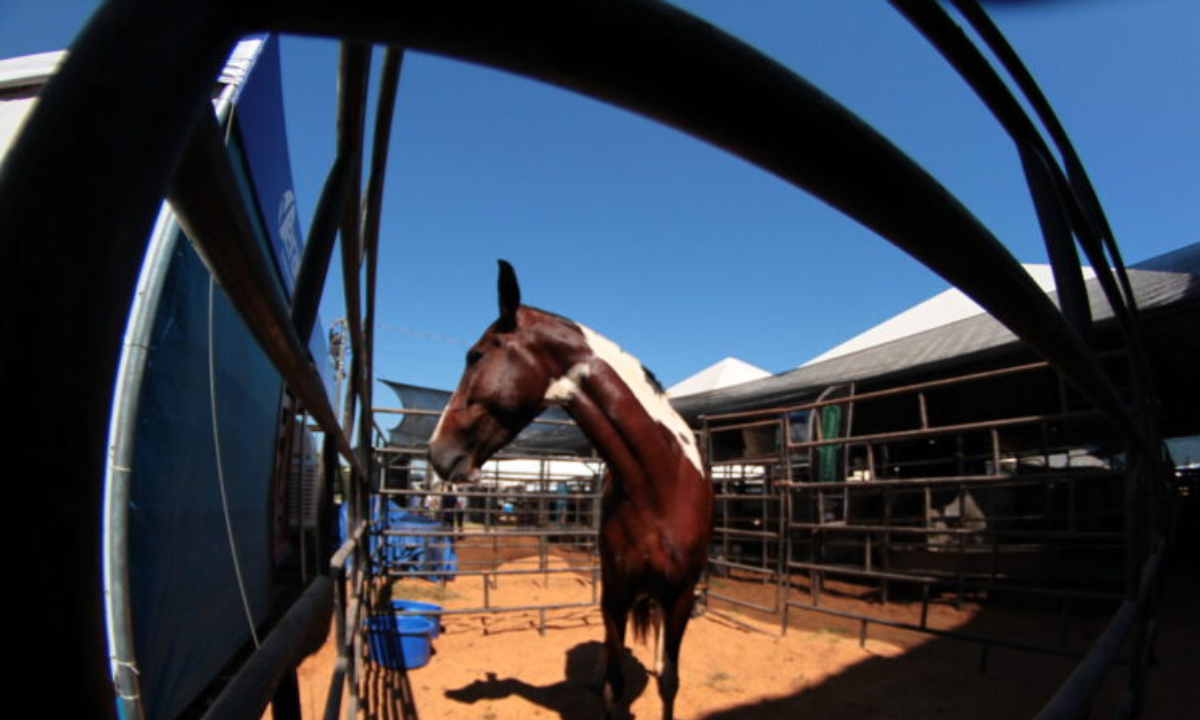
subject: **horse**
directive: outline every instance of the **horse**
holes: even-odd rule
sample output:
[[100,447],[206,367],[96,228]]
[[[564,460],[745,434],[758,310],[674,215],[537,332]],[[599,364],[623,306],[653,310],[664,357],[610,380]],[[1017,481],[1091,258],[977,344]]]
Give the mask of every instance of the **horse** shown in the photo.
[[713,522],[713,497],[693,431],[672,407],[654,376],[610,340],[567,318],[520,304],[520,290],[513,267],[501,259],[498,286],[500,316],[468,351],[465,370],[431,437],[429,458],[439,475],[452,481],[475,481],[482,465],[550,405],[564,408],[605,461],[599,540],[602,584],[601,605],[606,636],[599,666],[606,718],[621,717],[625,682],[621,668],[627,619],[631,618],[635,635],[643,639],[652,627],[658,640],[656,671],[663,719],[671,720],[678,687],[678,652],[695,603],[695,587],[705,568]]

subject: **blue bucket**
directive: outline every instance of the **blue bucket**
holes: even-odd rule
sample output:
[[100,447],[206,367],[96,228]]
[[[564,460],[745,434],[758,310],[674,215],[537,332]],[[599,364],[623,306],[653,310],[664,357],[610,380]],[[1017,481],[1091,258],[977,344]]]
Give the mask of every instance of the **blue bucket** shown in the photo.
[[371,660],[381,666],[393,669],[416,669],[424,666],[428,663],[431,652],[431,635],[436,623],[427,617],[417,616],[402,617],[388,614],[371,616],[367,621],[367,628]]
[[416,612],[427,613],[420,616],[428,619],[432,621],[433,627],[431,635],[431,639],[436,639],[440,633],[440,621],[443,608],[438,605],[430,603],[412,600],[392,600],[390,604],[393,612]]

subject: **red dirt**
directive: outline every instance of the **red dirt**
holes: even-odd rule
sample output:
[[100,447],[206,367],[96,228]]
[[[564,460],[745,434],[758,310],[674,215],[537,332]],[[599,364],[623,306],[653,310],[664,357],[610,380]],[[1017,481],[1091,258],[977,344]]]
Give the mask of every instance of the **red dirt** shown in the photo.
[[[709,613],[692,621],[682,648],[678,718],[787,718],[837,716],[840,720],[933,717],[1012,718],[1032,716],[1075,666],[1073,660],[1001,648],[988,651],[986,672],[980,672],[981,648],[976,644],[873,626],[864,647],[858,644],[858,622],[795,610],[793,626],[780,638],[778,624],[729,610]],[[545,635],[539,634],[537,613],[443,617],[443,634],[435,641],[435,654],[426,667],[404,673],[380,670],[367,661],[369,687],[409,689],[417,714],[425,720],[447,718],[582,720],[602,717],[600,694],[589,687],[603,634],[598,608],[549,611]],[[1188,607],[1197,587],[1194,572],[1183,580],[1185,592],[1168,595],[1159,645],[1160,666],[1152,672],[1144,718],[1189,718],[1200,699],[1196,690],[1198,630]],[[1020,607],[1009,611],[934,603],[929,612],[929,626],[1053,646],[1063,633],[1061,613]],[[492,605],[590,601],[592,593],[584,578],[569,574],[504,577],[490,594]],[[633,715],[645,719],[659,717],[651,649],[634,643],[625,664]],[[431,583],[405,582],[394,585],[395,597],[416,596],[451,608],[481,605],[482,583],[479,578],[461,578],[448,584],[442,598]],[[321,717],[335,653],[330,642],[299,669],[305,718]],[[876,616],[912,622],[919,618],[920,602],[883,604],[852,597],[853,586],[828,587],[822,604],[865,609]],[[1083,649],[1109,614],[1101,610],[1068,626],[1068,647]],[[727,579],[720,581],[721,591],[769,603],[775,588]],[[1126,672],[1117,668],[1095,706],[1096,716],[1109,716],[1120,695]],[[395,698],[373,716],[396,719],[406,716]],[[721,616],[725,614],[764,632],[753,632]]]

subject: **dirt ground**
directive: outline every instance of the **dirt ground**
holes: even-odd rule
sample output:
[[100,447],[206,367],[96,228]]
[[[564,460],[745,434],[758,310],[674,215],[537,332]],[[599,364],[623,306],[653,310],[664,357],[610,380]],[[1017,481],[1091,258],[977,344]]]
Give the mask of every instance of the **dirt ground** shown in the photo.
[[[682,648],[677,717],[691,719],[838,717],[842,720],[877,718],[1015,718],[1032,716],[1046,701],[1074,667],[1075,660],[998,647],[985,650],[978,644],[873,626],[860,646],[859,622],[803,611],[792,611],[793,623],[781,637],[779,621],[738,611],[715,600],[709,611],[691,622]],[[598,608],[548,611],[543,635],[537,613],[445,616],[429,665],[406,673],[383,670],[366,661],[365,688],[379,703],[373,717],[585,720],[602,717],[600,694],[590,686],[603,634]],[[929,627],[1043,645],[1062,643],[1069,649],[1084,649],[1110,616],[1104,609],[1075,608],[1067,621],[1060,608],[1030,608],[1026,603],[1007,610],[937,601],[928,607]],[[1193,614],[1198,578],[1193,570],[1184,573],[1164,607],[1158,665],[1151,674],[1145,718],[1195,718],[1200,674],[1200,635]],[[586,578],[572,573],[543,574],[503,577],[489,593],[492,606],[589,602],[593,593]],[[625,660],[628,699],[635,718],[658,718],[660,709],[651,648],[633,643]],[[480,578],[462,577],[442,587],[410,580],[393,585],[393,595],[435,602],[449,609],[480,606],[484,588]],[[826,586],[822,604],[839,609],[866,608],[881,618],[918,622],[922,603],[895,598],[886,606],[874,601],[869,588]],[[321,717],[335,655],[331,641],[299,669],[304,717]],[[717,580],[713,590],[769,604],[775,587],[728,578]],[[1108,717],[1119,700],[1126,672],[1118,667],[1093,708],[1096,717]],[[509,560],[500,569],[529,568],[528,560]],[[551,556],[551,567],[561,567],[566,560]]]

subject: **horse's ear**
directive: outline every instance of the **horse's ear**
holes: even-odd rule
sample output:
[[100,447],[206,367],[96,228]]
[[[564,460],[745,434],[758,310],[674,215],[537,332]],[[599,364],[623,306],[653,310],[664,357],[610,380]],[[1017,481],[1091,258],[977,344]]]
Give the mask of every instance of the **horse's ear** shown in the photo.
[[499,326],[501,330],[510,330],[516,327],[517,310],[520,305],[520,289],[513,266],[504,260],[499,260],[499,274],[498,285],[500,316]]

